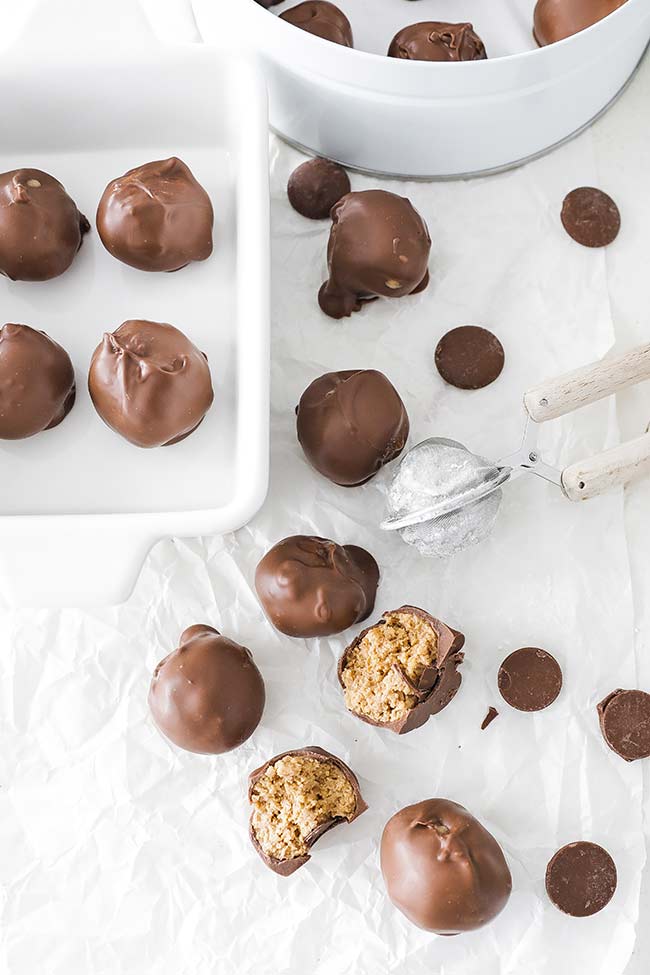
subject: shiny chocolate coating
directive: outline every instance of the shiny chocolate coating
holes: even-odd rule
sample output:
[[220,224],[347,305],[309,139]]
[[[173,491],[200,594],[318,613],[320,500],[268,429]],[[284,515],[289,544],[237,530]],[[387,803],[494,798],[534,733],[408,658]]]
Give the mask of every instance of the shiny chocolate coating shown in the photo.
[[329,316],[338,319],[360,310],[363,303],[380,296],[397,298],[424,290],[429,281],[428,266],[431,242],[426,224],[409,200],[384,190],[368,190],[346,194],[331,210],[332,221],[327,254],[329,279],[322,286],[318,296],[321,309]]
[[206,356],[178,329],[169,324],[138,320],[125,321],[114,333],[105,333],[91,360],[88,381],[89,392],[96,410],[107,425],[135,446],[150,448],[173,444],[185,438],[200,424],[213,401],[212,383]]
[[336,6],[326,0],[307,0],[279,14],[281,19],[301,29],[321,38],[346,47],[353,47],[353,37],[350,22],[344,13]]
[[622,6],[627,0],[537,0],[534,12],[534,23],[533,32],[535,39],[540,46],[545,46],[567,38],[595,24]]
[[165,160],[151,162],[133,169],[108,184],[99,203],[96,219],[98,232],[105,247],[115,258],[132,267],[145,271],[175,271],[194,261],[203,261],[212,254],[213,208],[208,194],[195,178],[186,164],[175,156]]
[[437,62],[453,62],[482,60],[487,58],[486,50],[481,39],[475,32],[471,23],[452,23],[429,21],[410,25],[397,32],[388,49],[388,56],[401,59]]
[[307,459],[318,472],[338,485],[353,486],[362,484],[374,476],[382,466],[397,457],[403,449],[409,435],[409,419],[401,398],[386,376],[375,370],[347,370],[327,373],[312,382],[303,393],[297,408],[297,436]]
[[265,689],[263,679],[248,649],[223,636],[211,626],[200,624],[189,627],[181,635],[178,648],[161,661],[155,669],[149,691],[148,703],[155,723],[165,737],[187,751],[203,754],[220,754],[235,749],[250,737],[259,724],[265,704]]
[[58,276],[68,269],[81,245],[83,236],[91,228],[88,220],[81,214],[61,183],[49,174],[37,169],[26,168],[0,174],[0,272],[11,279],[32,282],[49,280]]
[[75,400],[76,387],[73,365],[66,351],[45,333],[21,324],[8,323],[0,328],[0,439],[14,440],[27,438],[58,425],[71,410]]
[[423,929],[443,935],[451,935],[474,930],[492,921],[505,907],[512,889],[511,874],[501,848],[495,838],[462,806],[447,799],[429,799],[404,808],[391,818],[384,829],[381,842],[381,868],[389,897],[395,906],[413,923]]
[[343,546],[327,539],[314,536],[297,535],[285,538],[270,549],[258,564],[255,576],[255,585],[258,596],[270,621],[280,632],[293,637],[318,637],[336,634],[367,618],[373,609],[379,577],[379,569],[373,557],[365,549],[352,545]]
[[351,187],[348,175],[342,166],[323,158],[313,158],[299,165],[292,173],[288,182],[287,191],[290,204],[300,214],[310,219],[327,219],[335,203],[350,191]]

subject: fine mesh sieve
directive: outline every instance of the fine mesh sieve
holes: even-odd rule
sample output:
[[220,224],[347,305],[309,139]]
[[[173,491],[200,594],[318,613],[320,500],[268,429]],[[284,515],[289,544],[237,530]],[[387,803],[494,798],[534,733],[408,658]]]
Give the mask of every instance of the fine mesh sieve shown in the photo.
[[489,461],[455,441],[438,437],[429,438],[414,446],[402,459],[387,493],[386,519],[381,523],[381,529],[398,532],[403,539],[428,557],[446,558],[484,540],[493,528],[502,498],[502,487],[515,476],[528,471],[558,486],[569,500],[586,500],[626,484],[634,478],[650,471],[650,433],[560,470],[544,462],[537,447],[540,424],[564,415],[650,377],[650,344],[632,350],[620,357],[591,364],[534,388],[524,395],[526,422],[523,440],[519,450],[497,462]]

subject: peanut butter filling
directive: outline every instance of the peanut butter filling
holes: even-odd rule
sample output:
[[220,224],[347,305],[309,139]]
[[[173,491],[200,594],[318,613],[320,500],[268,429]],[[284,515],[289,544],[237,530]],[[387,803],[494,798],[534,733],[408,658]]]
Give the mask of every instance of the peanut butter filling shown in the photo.
[[412,613],[387,613],[383,622],[374,626],[348,655],[342,675],[345,701],[348,709],[378,722],[390,722],[401,719],[418,703],[418,699],[404,679],[396,665],[400,667],[413,683],[417,684],[425,669],[436,662],[438,643],[437,633],[428,621]]
[[352,818],[358,805],[355,793],[347,777],[339,767],[331,762],[318,760],[305,755],[288,755],[269,767],[256,783],[251,796],[253,832],[263,852],[278,860],[286,860],[308,854],[307,839],[312,832],[324,823],[336,817]]

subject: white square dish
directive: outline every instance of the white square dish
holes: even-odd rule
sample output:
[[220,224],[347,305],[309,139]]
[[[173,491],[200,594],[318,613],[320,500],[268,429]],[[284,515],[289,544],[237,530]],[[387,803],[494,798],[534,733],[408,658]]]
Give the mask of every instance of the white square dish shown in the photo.
[[[268,288],[268,156],[265,91],[254,70],[212,48],[195,45],[165,47],[151,41],[120,49],[108,44],[67,57],[61,51],[50,56],[23,45],[3,58],[0,70],[4,104],[0,172],[28,166],[43,169],[60,179],[92,226],[71,268],[62,277],[43,283],[13,282],[1,277],[2,322],[20,322],[45,331],[64,346],[73,360],[77,379],[77,402],[61,426],[24,441],[0,441],[0,583],[5,600],[15,604],[56,605],[118,602],[129,595],[147,549],[160,537],[230,531],[244,524],[260,506],[267,490],[269,353]],[[131,317],[167,321],[182,329],[209,356],[216,402],[195,434],[176,446],[154,450],[136,449],[105,426],[94,410],[87,391],[87,370],[92,353],[104,334]],[[173,274],[140,272],[117,262],[102,246],[93,223],[97,204],[107,182],[133,166],[172,155],[182,157],[211,196],[215,212],[214,255]]]

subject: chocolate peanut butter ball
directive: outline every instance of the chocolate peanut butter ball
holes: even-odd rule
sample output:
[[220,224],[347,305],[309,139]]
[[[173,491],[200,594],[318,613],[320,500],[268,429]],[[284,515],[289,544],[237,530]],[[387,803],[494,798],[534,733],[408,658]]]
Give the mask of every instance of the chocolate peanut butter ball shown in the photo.
[[319,747],[307,747],[283,753],[273,758],[251,774],[249,780],[249,800],[252,806],[249,834],[254,847],[266,865],[277,874],[287,877],[309,861],[311,847],[328,830],[344,822],[352,822],[368,808],[361,795],[358,780],[349,767],[337,757]]
[[404,808],[391,818],[384,829],[381,842],[381,868],[389,897],[395,906],[413,923],[423,929],[443,935],[453,935],[477,929],[492,921],[504,908],[510,896],[512,885],[511,874],[501,848],[495,838],[463,806],[446,799],[429,799]]
[[551,44],[573,35],[593,25],[621,7],[627,0],[537,0],[534,12],[534,24],[533,31],[535,39],[540,46]]
[[206,357],[180,330],[169,324],[140,320],[125,321],[114,333],[106,333],[91,360],[88,382],[90,395],[97,412],[109,427],[136,446],[148,448],[175,444],[191,434],[202,421],[213,401],[212,381]]
[[208,194],[195,178],[187,165],[175,156],[165,160],[151,162],[133,169],[108,184],[99,203],[96,220],[99,234],[103,244],[112,255],[129,266],[145,271],[176,271],[192,262],[206,260],[212,253],[213,208]]
[[270,621],[279,631],[289,636],[306,638],[333,635],[367,618],[373,609],[379,577],[379,569],[373,557],[364,549],[354,545],[340,545],[322,537],[299,535],[288,537],[279,542],[268,551],[257,566],[255,580],[257,594]]
[[412,60],[439,62],[451,62],[483,60],[487,58],[486,50],[481,39],[475,32],[471,23],[452,23],[428,21],[410,25],[399,31],[392,40],[388,50],[388,57]]
[[303,163],[294,170],[289,179],[287,189],[289,201],[297,212],[310,219],[325,219],[329,217],[332,207],[345,195],[350,192],[350,181],[347,173],[342,166],[323,158],[313,158]]
[[321,38],[346,47],[353,47],[353,37],[350,22],[344,13],[336,6],[326,0],[307,0],[279,14],[280,18],[305,31]]
[[346,194],[332,209],[332,221],[327,254],[329,279],[322,286],[318,295],[321,308],[328,316],[339,319],[361,309],[363,303],[381,296],[397,298],[424,290],[429,282],[428,265],[431,241],[426,224],[409,200],[384,190],[368,190]]
[[339,662],[338,675],[348,710],[367,723],[403,734],[422,726],[429,718],[447,706],[458,691],[462,678],[458,669],[463,660],[464,636],[419,608],[411,606],[403,606],[396,610],[385,613],[380,621],[365,630],[347,647]]
[[176,745],[188,751],[203,754],[220,754],[235,749],[250,737],[259,724],[265,704],[265,689],[263,679],[248,649],[222,635],[211,626],[200,624],[189,627],[180,636],[179,647],[158,664],[154,672],[149,692],[149,706],[155,723],[164,736]]
[[84,234],[89,231],[90,225],[85,216],[81,214],[61,183],[52,176],[38,169],[25,168],[0,174],[0,272],[11,279],[32,282],[49,280],[58,276],[68,269],[81,245]]
[[386,376],[375,370],[347,370],[327,373],[312,382],[302,395],[297,409],[297,436],[307,459],[317,471],[336,484],[343,486],[360,485],[372,478],[382,466],[396,458],[404,448],[409,432],[409,419],[401,398]]
[[45,333],[21,324],[8,323],[0,328],[0,439],[13,440],[26,438],[58,425],[71,410],[75,400],[76,387],[73,365],[66,351]]

